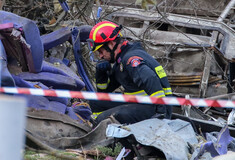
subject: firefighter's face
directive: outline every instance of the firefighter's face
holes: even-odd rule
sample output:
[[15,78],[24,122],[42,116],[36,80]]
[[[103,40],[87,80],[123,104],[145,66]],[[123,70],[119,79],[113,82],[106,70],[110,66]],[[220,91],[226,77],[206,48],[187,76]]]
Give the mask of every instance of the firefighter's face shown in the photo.
[[105,49],[103,48],[105,47],[102,47],[98,49],[99,57],[101,59],[103,59],[109,61],[111,59],[110,52],[109,52]]
[[[111,53],[108,51],[103,47],[102,47],[98,49],[100,59],[103,59],[109,61],[111,60]],[[117,42],[111,41],[109,42],[108,43],[108,47],[112,50],[114,47],[116,43]]]

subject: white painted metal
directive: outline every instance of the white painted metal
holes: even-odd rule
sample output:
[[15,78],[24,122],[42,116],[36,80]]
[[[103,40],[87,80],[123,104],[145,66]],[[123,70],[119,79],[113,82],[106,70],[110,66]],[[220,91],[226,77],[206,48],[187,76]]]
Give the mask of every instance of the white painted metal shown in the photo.
[[0,95],[0,102],[1,100],[0,107],[0,137],[1,141],[0,146],[0,159],[3,160],[21,160],[22,158],[22,153],[25,141],[25,137],[24,132],[26,120],[26,100],[22,98],[13,96],[10,96]]

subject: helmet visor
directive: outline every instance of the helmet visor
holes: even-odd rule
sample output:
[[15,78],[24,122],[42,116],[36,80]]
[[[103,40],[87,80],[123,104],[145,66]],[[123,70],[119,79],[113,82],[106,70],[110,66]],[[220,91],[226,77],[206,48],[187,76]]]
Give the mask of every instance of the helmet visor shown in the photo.
[[89,50],[93,52],[96,51],[104,45],[104,43],[105,43],[107,42],[100,43],[96,43],[91,39],[87,39],[88,46]]
[[87,40],[89,50],[92,51],[93,51],[94,45],[94,41],[91,39],[87,39],[86,42]]

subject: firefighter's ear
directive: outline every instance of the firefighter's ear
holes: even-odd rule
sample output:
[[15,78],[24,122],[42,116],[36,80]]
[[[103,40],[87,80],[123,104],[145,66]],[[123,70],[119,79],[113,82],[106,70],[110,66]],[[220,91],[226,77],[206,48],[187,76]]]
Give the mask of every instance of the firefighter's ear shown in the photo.
[[115,41],[111,41],[109,42],[108,43],[108,47],[112,50],[114,47],[116,43]]

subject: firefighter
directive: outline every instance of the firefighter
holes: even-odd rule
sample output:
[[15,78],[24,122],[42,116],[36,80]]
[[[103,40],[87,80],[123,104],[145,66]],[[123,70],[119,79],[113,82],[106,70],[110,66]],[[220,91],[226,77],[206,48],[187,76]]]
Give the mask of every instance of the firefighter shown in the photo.
[[[158,98],[172,95],[172,91],[165,72],[162,66],[151,56],[145,51],[139,42],[130,42],[123,38],[121,32],[122,26],[109,21],[103,21],[95,25],[90,32],[89,39],[87,40],[89,48],[92,52],[98,52],[100,60],[96,66],[96,74],[95,74],[97,90],[99,92],[112,92],[116,89],[121,86],[124,88],[124,94],[129,95],[148,95],[152,97],[158,97]],[[103,112],[98,115],[96,119],[98,123],[112,114],[120,123],[132,124],[150,118],[157,113],[160,115],[164,115],[164,118],[171,118],[172,107],[163,105],[126,103],[101,101],[90,101],[90,105],[93,112]]]

